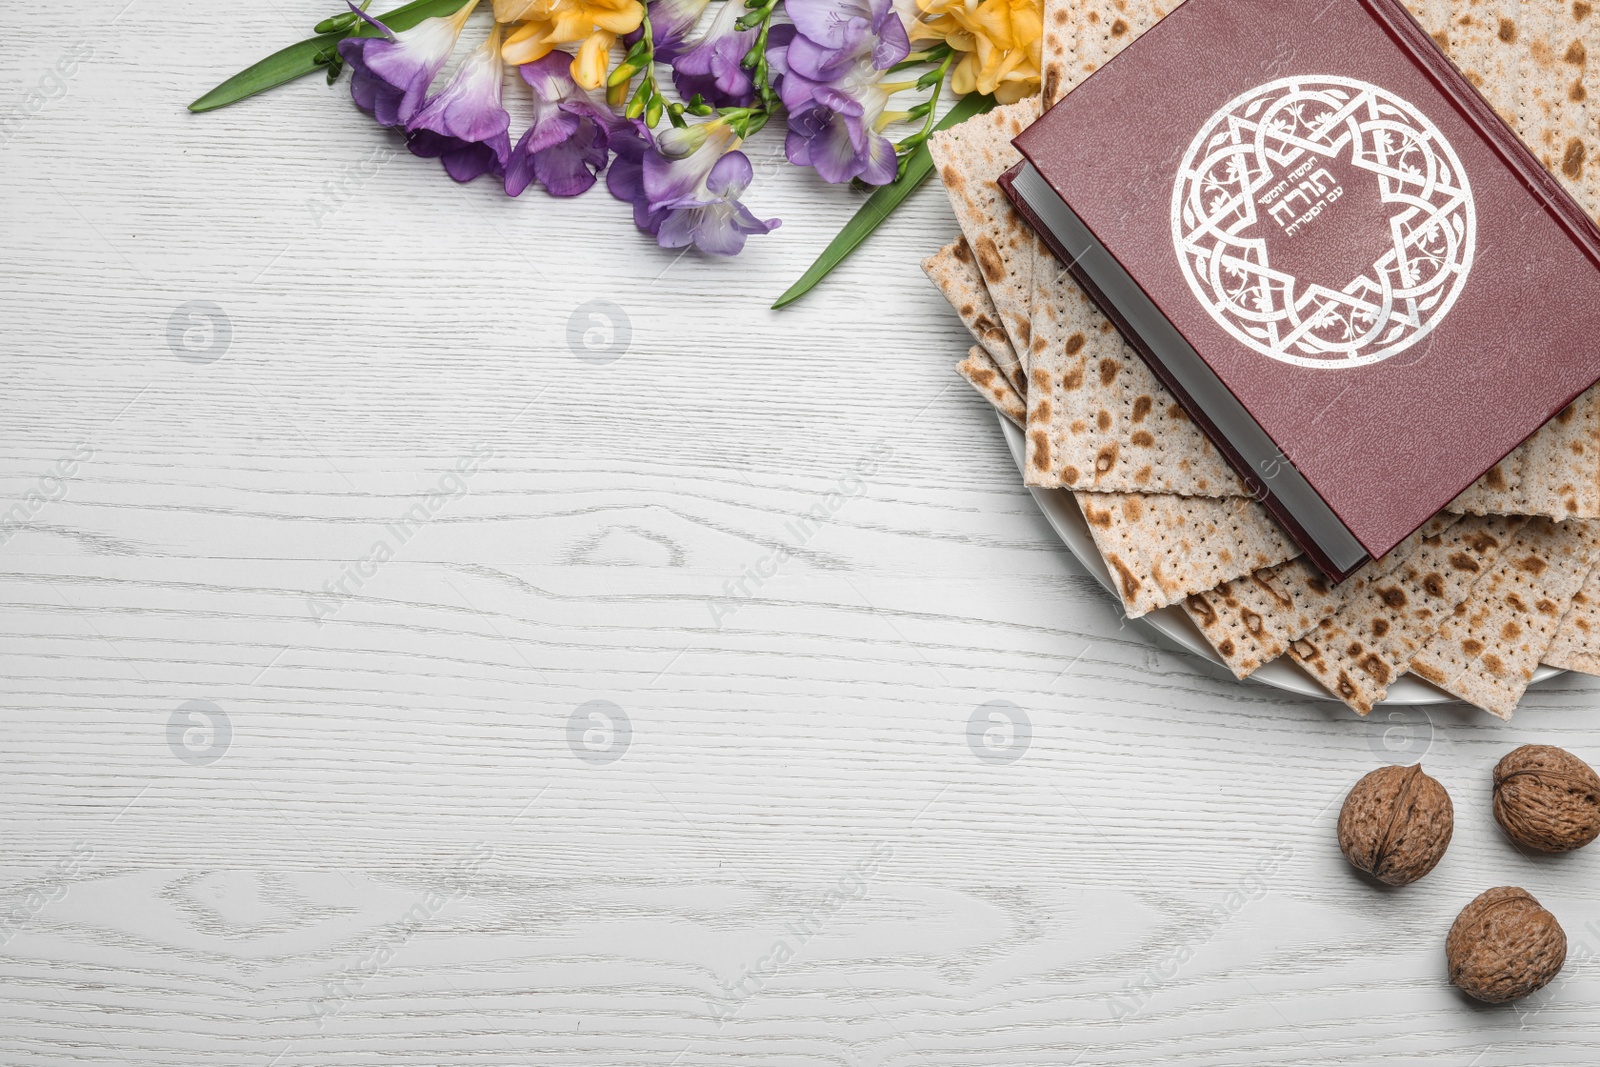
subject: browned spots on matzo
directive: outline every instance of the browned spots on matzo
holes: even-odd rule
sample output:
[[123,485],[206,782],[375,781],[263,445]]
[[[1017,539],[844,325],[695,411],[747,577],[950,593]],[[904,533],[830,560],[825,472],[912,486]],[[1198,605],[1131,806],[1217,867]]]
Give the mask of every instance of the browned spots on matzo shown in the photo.
[[1110,31],[1113,37],[1120,37],[1124,35],[1128,32],[1128,26],[1125,20],[1119,18],[1113,22]]
[[1592,9],[1588,0],[1574,0],[1572,7],[1573,16],[1575,21],[1580,21],[1589,15]]
[[1123,502],[1122,508],[1125,518],[1131,523],[1136,523],[1143,517],[1143,504],[1139,496],[1129,495]]
[[1143,447],[1149,447],[1153,445],[1154,441],[1153,435],[1146,431],[1140,430],[1132,434],[1130,439],[1132,444]]
[[1489,488],[1499,491],[1507,489],[1507,483],[1501,467],[1497,463],[1485,474],[1485,481]]
[[1483,650],[1484,646],[1482,642],[1472,638],[1466,638],[1461,643],[1462,650],[1469,656],[1475,656]]
[[1484,666],[1497,675],[1505,674],[1505,665],[1499,656],[1493,653],[1485,652],[1480,659]]
[[1557,616],[1560,612],[1559,607],[1553,602],[1545,598],[1541,598],[1536,602],[1535,607],[1539,613],[1549,616]]
[[1535,554],[1531,554],[1515,562],[1515,566],[1524,572],[1536,575],[1541,574],[1548,566],[1547,561]]
[[1038,470],[1049,470],[1051,466],[1050,454],[1051,456],[1050,442],[1048,434],[1042,430],[1035,430],[1029,435],[1034,448],[1032,459],[1032,465]]
[[1108,358],[1102,360],[1099,365],[1099,375],[1102,385],[1109,386],[1114,382],[1121,367],[1115,360]]
[[1519,624],[1514,621],[1508,621],[1502,626],[1501,633],[1501,637],[1507,641],[1513,641],[1520,637],[1522,630]]
[[965,185],[965,180],[958,170],[951,166],[946,166],[941,171],[941,177],[947,188],[959,191]]
[[1082,368],[1073,368],[1062,375],[1062,387],[1067,390],[1075,390],[1081,387],[1083,383],[1083,373]]
[[[1042,93],[1045,100],[1054,100],[1059,86],[1059,71],[1053,67],[1047,71],[1043,81]],[[1058,22],[1065,21],[1067,12],[1059,9],[1056,13]]]
[[1425,663],[1419,662],[1411,665],[1412,671],[1427,680],[1439,684],[1444,683],[1446,679],[1442,672]]
[[1118,445],[1113,442],[1104,446],[1098,451],[1095,462],[1096,470],[1103,474],[1109,471],[1115,466],[1118,456]]
[[1586,147],[1580,138],[1571,138],[1567,143],[1563,156],[1561,166],[1563,174],[1570,179],[1577,180],[1582,176],[1586,152]]
[[1109,555],[1108,560],[1113,566],[1120,577],[1120,582],[1125,598],[1131,601],[1137,594],[1141,584],[1138,578],[1120,558],[1115,555]]
[[1563,56],[1564,61],[1570,64],[1581,66],[1586,63],[1586,49],[1581,40],[1574,39]]
[[1079,479],[1081,475],[1079,470],[1074,466],[1066,466],[1062,472],[1062,478],[1068,485],[1075,484]]
[[1097,428],[1103,432],[1109,430],[1112,423],[1112,419],[1109,411],[1103,409],[1098,412],[1096,419]]
[[1377,654],[1371,654],[1359,661],[1359,665],[1363,671],[1373,678],[1381,685],[1386,685],[1390,678],[1390,668]]
[[1404,591],[1397,586],[1388,586],[1378,589],[1379,597],[1386,606],[1395,610],[1402,608],[1408,603],[1408,599]]
[[1574,79],[1569,87],[1568,94],[1568,99],[1573,102],[1582,102],[1586,99],[1587,93],[1581,77]]
[[1131,421],[1135,423],[1142,422],[1152,409],[1153,405],[1153,398],[1147,395],[1141,395],[1134,400],[1131,411]]
[[1084,504],[1083,510],[1086,521],[1091,525],[1106,529],[1111,527],[1113,519],[1110,509],[1101,510],[1090,504]]
[[1004,266],[995,242],[986,235],[979,238],[975,250],[980,270],[987,281],[992,284],[998,284],[1005,276]]
[[1067,340],[1065,344],[1065,351],[1067,355],[1074,355],[1083,348],[1086,342],[1084,335],[1080,332],[1074,332]]
[[1052,408],[1048,399],[1039,399],[1029,413],[1028,422],[1039,422],[1048,423],[1052,415]]
[[1431,597],[1442,597],[1445,593],[1445,584],[1442,576],[1436,572],[1431,572],[1422,579],[1422,587]]
[[1447,33],[1441,30],[1431,34],[1431,37],[1441,50],[1448,51],[1449,47],[1449,41]]
[[1500,18],[1498,26],[1497,35],[1502,42],[1507,43],[1513,43],[1517,35],[1517,29],[1514,21],[1506,18]]

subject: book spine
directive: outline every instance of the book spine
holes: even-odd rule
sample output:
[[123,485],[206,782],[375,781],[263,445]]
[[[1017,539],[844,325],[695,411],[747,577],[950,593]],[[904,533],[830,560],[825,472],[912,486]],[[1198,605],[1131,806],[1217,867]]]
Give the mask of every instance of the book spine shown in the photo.
[[1489,145],[1596,267],[1600,267],[1600,229],[1466,77],[1399,0],[1356,0],[1408,58],[1422,71],[1469,125]]
[[1320,549],[1312,537],[1270,490],[1264,481],[1179,383],[1153,351],[1107,299],[1092,275],[1070,256],[1056,235],[1044,225],[1024,199],[1014,191],[1012,180],[1020,164],[1000,176],[998,183],[1008,199],[1074,278],[1154,373],[1178,399],[1187,414],[1204,432],[1246,484],[1255,500],[1263,504],[1280,524],[1287,530],[1317,568],[1336,582],[1344,580],[1361,565],[1341,572]]

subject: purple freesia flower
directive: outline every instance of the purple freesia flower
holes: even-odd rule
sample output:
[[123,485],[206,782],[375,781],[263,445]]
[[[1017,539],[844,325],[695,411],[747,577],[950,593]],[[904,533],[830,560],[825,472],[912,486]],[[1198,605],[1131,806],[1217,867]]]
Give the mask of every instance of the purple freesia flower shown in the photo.
[[882,71],[904,59],[910,53],[910,43],[904,24],[895,10],[894,0],[786,0],[785,11],[793,21],[800,36],[827,50],[852,54],[858,52],[863,41],[870,38],[872,66]]
[[505,168],[505,188],[508,195],[517,196],[535,179],[553,195],[566,197],[584,193],[596,182],[596,174],[605,167],[611,133],[620,121],[594,96],[578,87],[570,72],[571,60],[565,52],[555,52],[520,67],[520,74],[533,90],[534,112],[533,122],[512,150]]
[[[709,0],[651,0],[648,9],[655,58],[663,62],[671,63],[686,47],[685,42],[708,5]],[[629,47],[643,36],[641,28],[627,35],[622,39]]]
[[439,158],[448,174],[458,182],[469,182],[486,173],[502,175],[510,153],[509,116],[501,103],[503,64],[500,53],[500,28],[497,23],[486,42],[465,59],[445,89],[429,99],[407,124],[408,146],[413,153],[424,158]]
[[[720,255],[734,255],[742,250],[748,236],[767,233],[781,224],[779,219],[759,220],[738,198],[748,187],[753,177],[753,167],[744,152],[733,150],[718,159],[705,179],[693,193],[662,205],[666,212],[657,232],[658,245],[669,248],[682,247],[692,244],[703,252]],[[646,174],[648,182],[651,170],[647,164]]]
[[871,185],[884,185],[894,180],[898,163],[893,145],[879,128],[889,97],[870,58],[870,42],[847,63],[841,63],[830,53],[816,52],[810,39],[798,35],[787,50],[786,71],[778,89],[789,114],[785,146],[787,158],[797,165],[814,167],[823,180],[836,183],[858,178]]
[[890,94],[900,87],[882,84],[883,72],[909,55],[909,39],[891,0],[788,0],[786,10],[794,21],[794,34],[781,51],[769,51],[769,65],[779,73],[776,85],[789,115],[785,147],[787,159],[798,165],[814,167],[823,180],[836,183],[857,179],[878,186],[893,181],[898,165],[893,145],[881,131]]
[[654,142],[648,126],[639,119],[625,121],[613,134],[610,146],[615,155],[606,175],[607,188],[614,198],[633,204],[635,224],[653,235],[656,231],[643,181],[643,162],[646,155],[655,151]]
[[709,254],[732,255],[741,251],[748,236],[769,232],[781,223],[776,219],[761,221],[738,199],[754,177],[749,158],[735,148],[737,137],[721,119],[688,128],[669,130],[653,145],[648,130],[637,124],[616,141],[617,158],[607,175],[607,186],[615,197],[633,202],[636,225],[657,237],[658,244],[667,248],[694,246]]
[[454,15],[429,18],[410,29],[397,34],[350,2],[350,9],[384,35],[379,37],[348,37],[338,43],[338,52],[352,71],[351,94],[355,103],[384,126],[402,126],[410,120],[422,103],[431,84],[450,57],[465,21],[479,0],[469,0]]
[[737,22],[744,12],[743,6],[733,0],[723,0],[723,5],[712,23],[698,40],[671,61],[674,83],[684,101],[698,95],[715,107],[747,107],[754,101],[755,94],[751,74],[742,65],[744,58],[754,44],[759,33],[758,26],[743,31],[737,28]]

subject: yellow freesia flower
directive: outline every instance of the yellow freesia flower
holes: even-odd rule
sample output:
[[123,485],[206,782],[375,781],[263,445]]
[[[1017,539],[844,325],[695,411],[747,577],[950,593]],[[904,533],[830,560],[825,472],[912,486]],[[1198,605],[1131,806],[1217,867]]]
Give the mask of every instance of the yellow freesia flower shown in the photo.
[[597,89],[605,82],[611,47],[619,36],[640,28],[645,6],[638,0],[494,0],[496,21],[521,23],[506,37],[501,56],[508,64],[521,65],[541,58],[562,45],[582,42],[572,63],[571,72],[578,84],[586,89]]
[[1002,103],[1010,103],[1040,92],[1043,15],[1043,0],[916,0],[922,16],[912,28],[912,40],[943,40],[961,55],[952,75],[951,88],[959,94],[976,91],[994,95]]

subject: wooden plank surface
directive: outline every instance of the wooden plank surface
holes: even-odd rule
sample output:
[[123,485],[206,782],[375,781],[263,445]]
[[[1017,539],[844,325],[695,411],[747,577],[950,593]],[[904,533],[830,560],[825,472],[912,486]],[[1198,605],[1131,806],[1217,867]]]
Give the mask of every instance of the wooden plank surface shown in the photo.
[[[21,0],[0,43],[5,388],[0,397],[0,682],[6,741],[0,785],[0,1061],[6,1064],[547,1065],[1587,1064],[1595,1061],[1600,852],[1532,860],[1501,838],[1488,813],[1489,767],[1515,743],[1545,741],[1600,759],[1595,682],[1572,676],[1532,693],[1511,725],[1458,706],[1359,722],[1339,707],[1235,683],[1154,641],[1074,566],[1021,487],[993,418],[950,370],[968,342],[916,265],[955,230],[938,190],[926,190],[820,291],[783,314],[766,309],[856,207],[858,196],[783,165],[776,130],[755,139],[751,206],[785,225],[731,263],[654,249],[603,191],[569,202],[456,186],[312,80],[208,116],[187,115],[184,102],[328,13],[310,0],[210,9],[153,0],[86,12]],[[1363,884],[1338,857],[1332,822],[1347,786],[1379,762],[1421,756],[1456,798],[1457,839],[1434,875],[1400,892]],[[1443,935],[1460,905],[1499,883],[1525,885],[1566,925],[1573,956],[1559,982],[1517,1008],[1474,1007],[1444,982]]]

